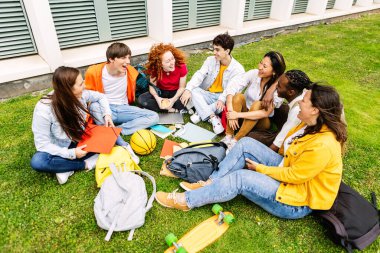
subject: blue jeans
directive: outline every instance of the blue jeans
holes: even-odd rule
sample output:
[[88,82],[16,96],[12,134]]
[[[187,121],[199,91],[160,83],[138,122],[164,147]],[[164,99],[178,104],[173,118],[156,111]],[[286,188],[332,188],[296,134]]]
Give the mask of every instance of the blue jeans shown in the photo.
[[238,194],[242,195],[262,208],[273,215],[281,218],[292,219],[296,219],[304,217],[313,211],[307,206],[292,206],[276,201],[276,195],[280,182],[266,175],[253,171],[244,169],[245,163],[245,157],[260,163],[271,166],[276,166],[282,161],[282,156],[276,153],[261,143],[251,138],[242,138],[234,147],[219,165],[219,170],[215,172],[209,177],[213,179],[211,184],[193,191],[187,191],[185,194],[187,203],[190,208],[197,207],[212,203],[225,202],[235,198]]
[[[159,120],[159,117],[157,113],[149,110],[125,104],[123,105],[110,104],[110,108],[112,112],[112,119],[115,125],[122,128],[122,135],[129,135],[140,129],[144,129],[157,124]],[[92,103],[90,106],[90,112],[95,119],[95,123],[99,125],[103,125],[104,123],[103,113],[98,103]]]
[[199,87],[196,88],[191,91],[192,95],[192,102],[197,112],[197,113],[203,121],[208,120],[211,114],[218,114],[222,112],[218,110],[217,111],[216,104],[218,99],[221,93],[213,93],[205,90]]
[[94,154],[89,152],[85,157],[78,159],[71,160],[69,159],[63,158],[59,156],[55,156],[48,153],[44,152],[37,151],[33,156],[30,163],[31,167],[35,170],[40,172],[59,173],[71,171],[83,170],[85,168],[85,164],[84,160],[88,158]]

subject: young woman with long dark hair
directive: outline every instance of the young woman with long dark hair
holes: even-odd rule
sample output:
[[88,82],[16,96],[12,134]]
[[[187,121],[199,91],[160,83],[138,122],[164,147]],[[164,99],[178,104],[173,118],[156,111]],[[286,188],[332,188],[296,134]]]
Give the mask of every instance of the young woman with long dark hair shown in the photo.
[[[281,106],[283,99],[278,97],[275,91],[273,97],[273,103],[269,103],[269,108],[262,107],[262,101],[267,92],[273,92],[279,77],[284,73],[286,66],[283,56],[279,52],[271,51],[266,53],[260,62],[257,69],[253,69],[243,74],[237,76],[229,82],[227,90],[227,116],[226,135],[222,141],[225,142],[230,149],[235,145],[237,141],[244,137],[255,127],[261,129],[268,129],[270,125],[269,117],[273,116],[273,112],[275,107],[277,108]],[[240,93],[245,89],[244,94]],[[241,122],[241,127],[239,124],[239,119]]]
[[[34,135],[34,141],[37,151],[32,158],[31,163],[31,167],[37,171],[55,173],[60,184],[64,184],[72,173],[77,170],[90,169],[94,167],[97,156],[84,150],[85,145],[81,146],[76,145],[81,139],[84,133],[87,122],[90,115],[88,108],[88,104],[92,102],[98,102],[102,110],[105,124],[107,126],[114,126],[112,120],[108,102],[104,95],[98,92],[86,90],[82,76],[78,69],[63,66],[56,69],[53,75],[52,82],[54,91],[43,97],[37,104],[34,111],[32,124],[32,128]],[[119,136],[118,144],[123,145],[125,143]]]

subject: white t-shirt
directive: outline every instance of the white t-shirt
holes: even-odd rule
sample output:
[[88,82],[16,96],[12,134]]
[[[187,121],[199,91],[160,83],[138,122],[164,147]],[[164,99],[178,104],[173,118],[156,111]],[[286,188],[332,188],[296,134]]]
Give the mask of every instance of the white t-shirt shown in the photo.
[[[306,124],[305,126],[300,129],[296,132],[289,136],[289,137],[285,139],[284,144],[284,153],[285,155],[287,150],[291,144],[290,141],[295,137],[303,134],[307,126]],[[284,161],[284,157],[281,162],[278,166],[279,167],[283,167]]]
[[127,76],[117,77],[111,76],[108,72],[106,65],[105,65],[102,71],[102,79],[104,90],[105,95],[110,104],[117,104],[119,105],[124,104],[128,104],[127,91]]
[[273,144],[279,148],[281,147],[286,136],[291,129],[301,123],[301,121],[297,116],[300,110],[298,102],[302,100],[306,92],[306,90],[304,90],[302,94],[297,97],[292,101],[288,104],[289,108],[289,110],[287,120],[283,126],[273,142]]

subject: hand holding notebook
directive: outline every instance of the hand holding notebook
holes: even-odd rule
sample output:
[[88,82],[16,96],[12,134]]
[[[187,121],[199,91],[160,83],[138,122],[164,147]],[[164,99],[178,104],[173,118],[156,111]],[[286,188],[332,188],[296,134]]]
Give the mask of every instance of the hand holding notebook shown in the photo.
[[82,136],[82,140],[78,144],[78,146],[87,145],[83,150],[90,152],[107,154],[111,152],[112,148],[115,144],[117,139],[121,132],[122,128],[101,126],[99,125],[90,124],[86,127],[85,134]]

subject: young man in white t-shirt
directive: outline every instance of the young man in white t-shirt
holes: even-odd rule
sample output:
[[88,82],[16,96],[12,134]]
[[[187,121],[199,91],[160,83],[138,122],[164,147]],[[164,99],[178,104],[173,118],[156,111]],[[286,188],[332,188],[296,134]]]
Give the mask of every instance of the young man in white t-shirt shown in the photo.
[[[122,135],[129,135],[140,129],[147,128],[158,123],[159,118],[157,113],[149,110],[140,108],[131,104],[135,102],[136,80],[139,72],[130,64],[131,51],[129,47],[123,43],[115,42],[110,45],[106,52],[107,62],[102,63],[90,66],[86,72],[85,79],[86,89],[98,91],[105,94],[109,102],[114,124],[122,128]],[[90,111],[97,120],[97,124],[101,123],[102,117],[96,117],[101,113],[99,108],[95,104],[90,106]],[[132,152],[129,146],[126,147]]]
[[111,44],[106,51],[107,62],[90,66],[86,72],[85,79],[86,88],[88,89],[97,91],[105,94],[109,102],[112,113],[112,119],[115,124],[123,128],[122,134],[129,135],[140,129],[147,128],[158,123],[158,114],[152,111],[134,106],[132,104],[135,100],[136,81],[138,74],[137,70],[133,67],[130,64],[131,51],[128,46],[122,43],[117,42]]
[[[279,132],[274,131],[266,131],[266,129],[264,134],[262,130],[255,130],[248,135],[248,136],[253,138],[268,145],[271,143],[269,147],[276,152],[277,152],[282,145],[286,136],[291,129],[296,126],[301,122],[297,116],[300,110],[298,102],[302,100],[304,96],[307,89],[309,89],[311,83],[312,83],[308,76],[303,72],[299,70],[289,70],[279,77],[277,87],[277,91],[278,97],[284,98],[287,100],[289,109],[286,121]],[[274,116],[276,118],[276,111]]]

